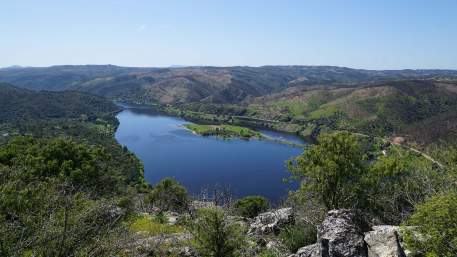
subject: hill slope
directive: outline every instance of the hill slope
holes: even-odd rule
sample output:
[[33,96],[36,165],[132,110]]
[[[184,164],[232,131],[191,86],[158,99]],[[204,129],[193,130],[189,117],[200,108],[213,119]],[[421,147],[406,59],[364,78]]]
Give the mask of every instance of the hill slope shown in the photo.
[[416,141],[426,144],[438,139],[445,140],[453,137],[457,131],[456,123],[457,117],[457,83],[445,82],[430,80],[408,80],[404,81],[394,81],[360,87],[346,86],[327,88],[291,88],[280,93],[254,99],[247,106],[247,114],[265,119],[282,120],[303,124],[312,124],[316,126],[324,125],[336,129],[345,129],[353,131],[382,136],[391,135],[403,135],[412,138]]
[[18,120],[37,119],[66,118],[80,118],[84,115],[93,120],[98,117],[117,111],[119,108],[109,101],[100,97],[90,95],[86,93],[73,91],[59,92],[41,91],[37,92],[24,89],[20,89],[4,83],[0,83],[0,108],[3,112],[0,112],[0,123]]
[[290,87],[300,86],[371,83],[388,80],[406,79],[441,78],[457,78],[457,71],[447,70],[410,70],[384,71],[364,70],[330,66],[273,66],[251,67],[194,67],[172,68],[139,68],[121,67],[109,65],[88,65],[84,66],[55,66],[43,68],[26,68],[0,69],[0,81],[8,82],[21,87],[36,90],[73,90],[84,91],[112,98],[139,103],[152,103],[171,104],[195,102],[228,103],[237,103],[250,98],[275,93]]
[[114,140],[114,131],[117,125],[115,114],[118,109],[112,102],[103,98],[79,92],[65,92],[31,91],[0,83],[0,175],[0,256],[87,256],[93,254],[100,256],[114,256],[126,243],[113,248],[113,242],[119,242],[130,236],[128,228],[129,216],[128,207],[119,203],[141,190],[148,189],[144,181],[142,165],[136,157]]

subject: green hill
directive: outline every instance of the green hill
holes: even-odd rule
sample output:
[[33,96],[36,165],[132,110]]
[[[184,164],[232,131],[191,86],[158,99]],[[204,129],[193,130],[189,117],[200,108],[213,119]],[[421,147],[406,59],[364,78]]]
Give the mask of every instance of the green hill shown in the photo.
[[402,135],[424,144],[440,139],[445,140],[457,131],[454,124],[457,114],[457,83],[428,80],[407,80],[405,81],[394,81],[360,87],[346,86],[327,88],[291,88],[280,93],[254,99],[247,105],[247,114],[266,119],[281,120],[302,124],[323,125],[335,129],[344,129],[371,135],[386,136]]
[[0,83],[0,108],[2,111],[0,114],[0,122],[5,122],[18,120],[31,119],[69,118],[81,118],[81,116],[86,116],[93,120],[99,117],[116,111],[120,109],[109,101],[103,98],[80,92],[72,91],[60,92],[42,91],[36,92],[17,88],[5,83]]
[[112,155],[112,160],[119,168],[118,175],[130,183],[135,184],[143,181],[141,164],[135,156],[118,144],[114,138],[114,132],[118,124],[115,115],[120,109],[110,101],[98,96],[94,96],[79,92],[55,92],[41,91],[37,92],[24,89],[20,89],[8,84],[0,83],[0,134],[0,145],[6,143],[15,136],[25,135],[40,138],[64,138],[73,140],[80,143],[102,147]]

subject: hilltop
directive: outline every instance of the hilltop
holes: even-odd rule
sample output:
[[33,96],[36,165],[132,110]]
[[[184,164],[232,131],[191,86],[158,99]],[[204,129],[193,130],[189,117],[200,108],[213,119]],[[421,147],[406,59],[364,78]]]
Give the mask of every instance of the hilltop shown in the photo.
[[241,66],[231,67],[190,67],[168,68],[146,68],[122,67],[111,65],[65,65],[46,67],[32,67],[9,69],[0,69],[0,81],[8,82],[20,87],[35,90],[51,90],[55,91],[72,90],[77,90],[120,100],[146,104],[177,104],[194,102],[217,103],[239,103],[253,97],[257,97],[279,92],[290,87],[323,85],[328,86],[342,84],[368,84],[391,80],[412,79],[457,79],[457,71],[449,70],[366,70],[332,66],[272,66],[250,67]]

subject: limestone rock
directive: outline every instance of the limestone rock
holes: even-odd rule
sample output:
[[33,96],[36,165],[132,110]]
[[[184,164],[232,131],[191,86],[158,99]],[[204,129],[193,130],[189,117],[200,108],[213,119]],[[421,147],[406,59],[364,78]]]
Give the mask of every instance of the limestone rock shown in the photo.
[[258,234],[258,235],[262,234],[277,233],[280,227],[287,224],[291,223],[293,220],[293,213],[292,208],[284,208],[260,214],[254,219],[253,223],[251,223],[248,234]]
[[367,245],[368,251],[368,257],[404,257],[406,256],[401,246],[399,238],[399,226],[391,226],[385,225],[383,226],[375,226],[372,228],[373,230],[366,233],[364,239]]
[[367,249],[364,240],[364,236],[362,228],[365,227],[357,219],[356,215],[352,211],[343,209],[341,210],[335,210],[329,211],[327,216],[323,222],[318,228],[318,242],[320,250],[320,256],[325,257],[367,257]]

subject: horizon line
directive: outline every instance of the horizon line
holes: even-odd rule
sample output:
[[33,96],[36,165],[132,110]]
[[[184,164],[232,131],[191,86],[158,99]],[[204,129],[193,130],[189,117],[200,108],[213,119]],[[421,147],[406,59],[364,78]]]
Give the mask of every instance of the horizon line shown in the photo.
[[276,64],[254,65],[179,65],[157,66],[128,66],[112,64],[59,64],[44,66],[28,66],[18,65],[0,66],[0,70],[3,69],[15,69],[38,68],[47,68],[69,66],[112,66],[122,68],[140,68],[149,69],[170,69],[193,68],[225,68],[246,67],[251,68],[274,67],[325,67],[344,68],[356,70],[383,71],[399,71],[414,70],[418,71],[423,70],[430,70],[453,71],[457,71],[457,68],[378,68],[374,69],[368,68],[363,68],[344,66],[337,65],[315,64]]

